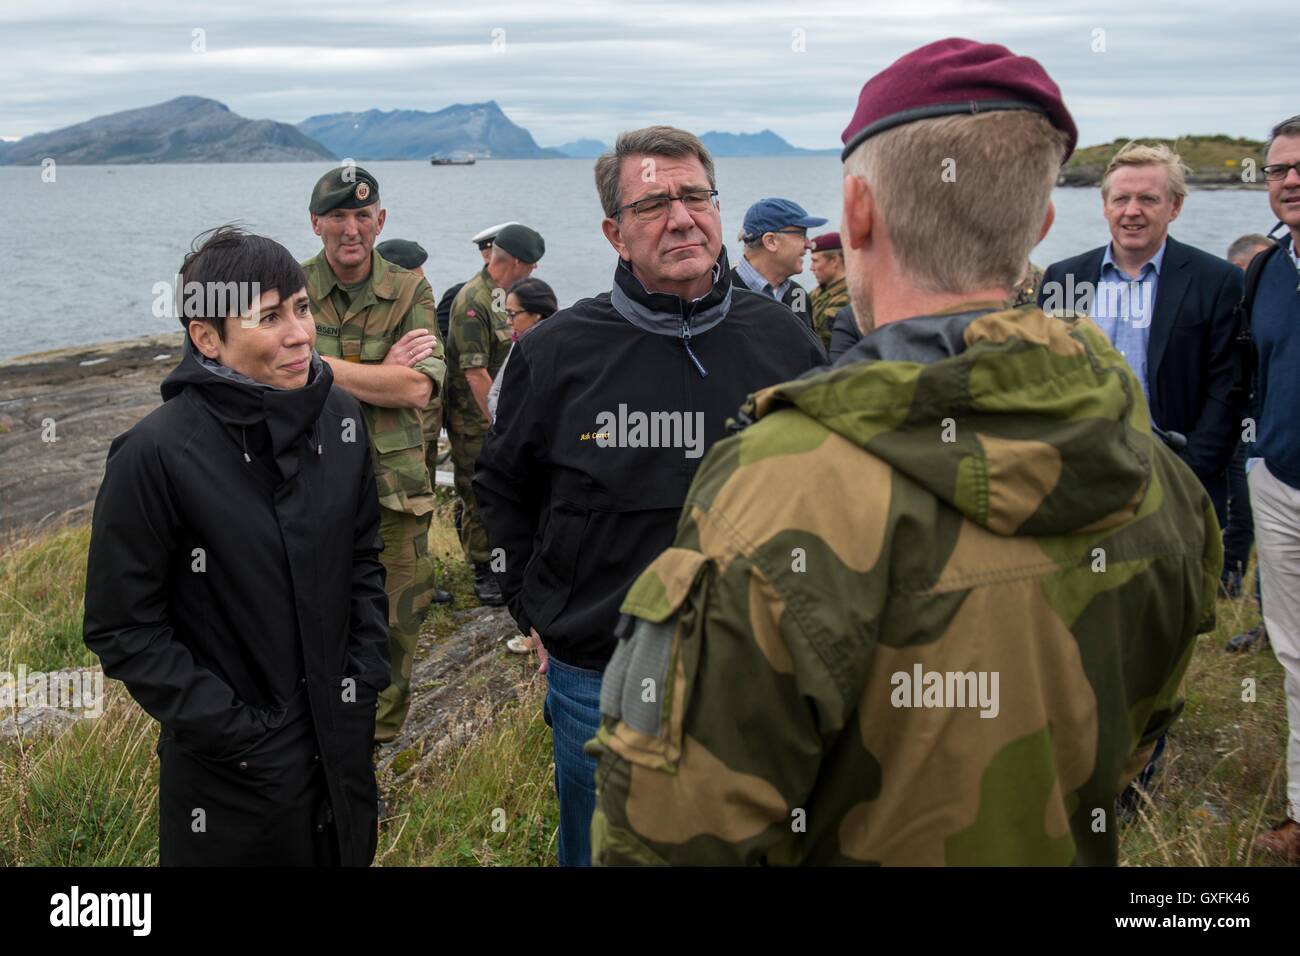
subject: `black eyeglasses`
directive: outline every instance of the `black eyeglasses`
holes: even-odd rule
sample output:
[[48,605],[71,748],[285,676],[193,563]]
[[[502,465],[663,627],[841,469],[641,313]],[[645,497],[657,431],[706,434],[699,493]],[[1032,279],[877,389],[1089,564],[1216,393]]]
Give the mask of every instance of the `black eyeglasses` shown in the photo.
[[1280,181],[1286,178],[1290,170],[1295,170],[1300,174],[1300,162],[1288,164],[1272,164],[1263,166],[1262,171],[1266,180],[1271,181]]
[[530,310],[518,309],[517,310],[506,309],[505,313],[512,322],[517,316],[525,314],[531,314]]
[[689,190],[678,196],[651,196],[618,208],[612,218],[619,219],[624,210],[632,210],[636,222],[651,222],[662,218],[667,214],[673,200],[680,201],[689,212],[702,212],[713,208],[715,199],[718,195],[718,190]]

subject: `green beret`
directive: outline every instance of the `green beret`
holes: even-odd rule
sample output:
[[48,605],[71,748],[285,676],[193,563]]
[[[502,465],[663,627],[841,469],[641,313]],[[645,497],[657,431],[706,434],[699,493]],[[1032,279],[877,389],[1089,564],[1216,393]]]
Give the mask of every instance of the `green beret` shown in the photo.
[[511,224],[501,229],[494,239],[494,245],[523,262],[531,264],[539,261],[545,253],[545,244],[542,236],[534,230],[521,224]]
[[342,166],[328,172],[319,179],[313,190],[309,210],[312,214],[321,215],[336,208],[353,209],[367,206],[379,202],[378,182],[372,175],[359,166]]
[[413,241],[400,239],[391,239],[378,244],[375,248],[382,258],[403,268],[411,270],[422,266],[428,257],[427,252],[417,243]]

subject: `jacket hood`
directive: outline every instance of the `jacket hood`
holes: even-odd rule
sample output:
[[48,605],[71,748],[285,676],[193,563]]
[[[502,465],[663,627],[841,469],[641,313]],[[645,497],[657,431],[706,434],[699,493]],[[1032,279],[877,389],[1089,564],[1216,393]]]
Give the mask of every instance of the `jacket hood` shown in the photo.
[[300,438],[307,435],[317,452],[321,454],[321,444],[314,439],[316,425],[329,395],[333,379],[330,368],[313,348],[307,384],[299,389],[284,389],[256,381],[199,353],[187,336],[182,360],[161,384],[162,399],[166,402],[188,390],[222,424],[243,429],[264,424],[270,437],[272,453],[283,479],[287,481],[297,473],[299,462],[296,447]]
[[752,397],[742,416],[758,417],[792,406],[883,460],[980,525],[999,535],[1044,536],[1105,529],[1134,517],[1148,489],[1156,443],[1141,388],[1125,361],[1090,320],[1062,321],[1029,304],[1012,310],[972,303],[944,315],[924,316],[891,323],[864,337],[834,368],[760,391]]

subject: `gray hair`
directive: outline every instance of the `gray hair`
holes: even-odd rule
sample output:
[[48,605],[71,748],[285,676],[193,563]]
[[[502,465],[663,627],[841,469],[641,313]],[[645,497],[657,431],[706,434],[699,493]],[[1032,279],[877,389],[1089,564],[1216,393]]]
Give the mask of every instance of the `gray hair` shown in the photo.
[[1275,141],[1281,137],[1300,137],[1300,113],[1278,123],[1272,129],[1264,148],[1265,156]]
[[597,158],[594,170],[595,181],[603,211],[607,217],[614,218],[622,204],[620,181],[624,159],[637,156],[656,156],[671,157],[696,156],[705,169],[711,189],[716,189],[714,164],[708,150],[694,134],[671,126],[659,125],[620,133],[612,150]]
[[1274,240],[1264,234],[1246,234],[1234,241],[1228,249],[1226,258],[1232,262],[1245,258],[1253,250],[1264,248],[1270,248],[1275,244]]

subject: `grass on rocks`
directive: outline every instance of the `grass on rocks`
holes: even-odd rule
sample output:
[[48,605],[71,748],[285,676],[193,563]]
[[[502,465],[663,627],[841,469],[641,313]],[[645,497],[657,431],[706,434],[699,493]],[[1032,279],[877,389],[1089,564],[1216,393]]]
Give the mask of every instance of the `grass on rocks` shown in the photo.
[[[1121,830],[1121,862],[1134,866],[1230,866],[1272,864],[1251,852],[1252,837],[1280,816],[1284,805],[1286,720],[1282,671],[1270,649],[1231,656],[1221,649],[1227,637],[1259,622],[1253,601],[1219,601],[1217,632],[1200,638],[1185,684],[1186,708],[1169,736],[1163,769],[1136,820]],[[0,865],[157,865],[157,727],[116,682],[109,681],[103,717],[79,721],[59,737],[0,738]],[[554,865],[557,818],[549,730],[540,717],[544,683],[537,678],[520,699],[499,711],[477,736],[389,786],[377,857],[379,865]],[[0,671],[49,670],[96,663],[80,640],[88,528],[76,526],[11,540],[0,549]],[[471,572],[460,557],[447,493],[442,491],[430,538],[431,551],[439,561],[439,584],[456,594],[456,608],[474,607]],[[435,605],[425,623],[426,633],[450,634],[455,612]]]

